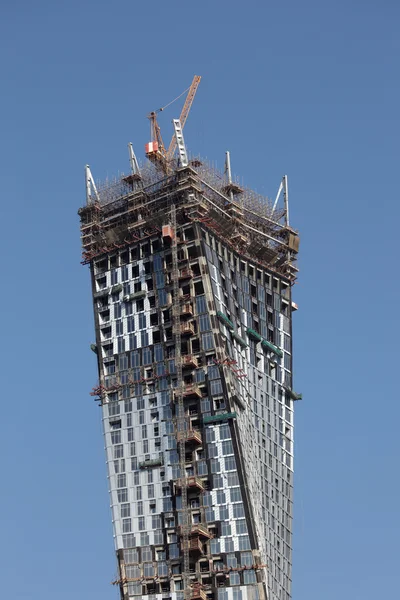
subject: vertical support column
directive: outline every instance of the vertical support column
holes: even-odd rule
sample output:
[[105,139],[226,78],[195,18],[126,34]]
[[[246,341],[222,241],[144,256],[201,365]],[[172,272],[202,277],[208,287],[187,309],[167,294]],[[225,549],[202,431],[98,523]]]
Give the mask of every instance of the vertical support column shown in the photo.
[[228,185],[231,188],[229,192],[231,201],[232,203],[234,199],[233,191],[231,187],[232,181],[231,169],[230,158],[230,152],[226,150],[225,170],[228,180]]
[[91,171],[89,165],[85,165],[85,175],[86,197],[86,201],[87,205],[93,204],[93,200],[92,191],[95,198],[99,202],[99,197]]
[[174,203],[171,208],[171,223],[173,231],[172,248],[172,255],[173,297],[173,318],[175,349],[175,363],[177,379],[177,385],[175,391],[175,399],[177,406],[177,425],[176,425],[179,454],[180,473],[182,502],[182,518],[181,529],[182,533],[183,563],[183,574],[184,596],[185,600],[190,599],[189,576],[189,529],[187,495],[187,483],[185,462],[186,442],[187,431],[185,425],[185,416],[183,394],[183,381],[182,368],[180,316],[179,279],[176,207]]
[[288,187],[288,180],[287,175],[284,175],[283,178],[282,182],[283,186],[284,202],[285,212],[285,222],[287,227],[291,226],[290,225],[289,220],[289,208]]
[[184,167],[188,166],[188,159],[185,145],[183,135],[181,123],[179,119],[174,119],[173,122],[178,149],[180,160],[180,167]]
[[140,176],[140,171],[139,167],[138,162],[134,153],[132,143],[130,143],[132,142],[128,143],[129,158],[131,169],[132,175],[141,177]]

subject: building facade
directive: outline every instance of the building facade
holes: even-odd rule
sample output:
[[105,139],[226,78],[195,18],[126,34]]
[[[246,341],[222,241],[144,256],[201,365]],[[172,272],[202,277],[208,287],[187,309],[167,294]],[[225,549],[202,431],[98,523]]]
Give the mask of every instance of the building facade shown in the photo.
[[90,265],[97,341],[92,347],[98,359],[99,381],[92,393],[102,408],[113,525],[121,599],[144,597],[156,600],[199,598],[206,600],[289,600],[291,592],[293,461],[293,403],[300,396],[292,390],[292,310],[291,287],[296,275],[297,233],[289,226],[287,201],[283,209],[277,209],[251,191],[238,187],[196,159],[182,166],[172,165],[167,176],[152,164],[96,189],[89,172],[87,205],[80,210],[83,262]]

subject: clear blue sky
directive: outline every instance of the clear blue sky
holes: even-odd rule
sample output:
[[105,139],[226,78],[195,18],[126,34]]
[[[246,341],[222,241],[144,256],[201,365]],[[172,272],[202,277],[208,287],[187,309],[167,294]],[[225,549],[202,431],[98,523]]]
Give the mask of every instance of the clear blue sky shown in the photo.
[[[397,383],[399,318],[398,242],[399,238],[399,4],[394,0],[247,2],[220,0],[196,2],[81,1],[55,2],[3,1],[0,29],[1,94],[0,165],[2,208],[2,396],[0,597],[18,600],[105,600],[118,598],[118,591],[108,584],[116,573],[99,410],[88,394],[97,376],[94,356],[88,347],[94,338],[88,268],[81,267],[77,208],[84,203],[83,166],[88,162],[99,179],[128,169],[126,143],[131,140],[139,157],[148,138],[147,112],[168,102],[189,85],[194,73],[204,76],[184,134],[188,147],[222,166],[226,148],[230,150],[234,172],[259,191],[274,197],[283,173],[289,176],[292,224],[301,231],[300,279],[293,292],[300,309],[295,316],[295,387],[305,399],[297,404],[294,578],[294,600],[372,600],[395,597],[399,582],[399,492],[398,445],[399,395]],[[162,127],[168,140],[179,105],[162,114]]]

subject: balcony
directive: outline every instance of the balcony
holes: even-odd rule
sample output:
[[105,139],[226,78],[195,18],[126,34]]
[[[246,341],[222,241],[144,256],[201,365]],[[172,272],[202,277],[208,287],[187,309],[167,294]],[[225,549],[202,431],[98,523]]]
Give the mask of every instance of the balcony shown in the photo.
[[209,539],[213,536],[212,535],[209,531],[204,525],[200,523],[196,523],[191,526],[190,535],[194,535],[199,537],[203,537]]
[[191,268],[184,268],[186,269],[182,269],[179,273],[179,280],[182,280],[189,279],[193,278],[194,274]]
[[290,398],[291,399],[295,401],[300,400],[302,400],[302,395],[301,393],[297,393],[291,389],[287,386],[283,385],[283,387],[286,393]]
[[182,305],[181,310],[181,317],[192,317],[194,313],[193,311],[193,307],[190,303],[186,303]]
[[232,322],[225,314],[220,311],[217,311],[217,317],[228,329],[232,331],[234,330],[234,326]]
[[182,432],[178,432],[178,441],[184,440],[188,443],[202,445],[202,437],[200,431],[194,429],[190,429],[190,430]]
[[[203,537],[209,539],[213,536],[212,535],[204,525],[200,523],[195,523],[190,526],[189,532],[189,536]],[[183,527],[179,525],[178,532],[181,537],[183,534]]]
[[225,413],[214,415],[204,416],[203,419],[203,423],[205,424],[224,421],[227,420],[235,419],[237,418],[237,414],[236,412],[232,412],[230,413]]
[[146,297],[147,293],[147,291],[143,290],[139,290],[139,291],[129,294],[123,297],[123,301],[125,302],[134,301],[132,300],[142,299]]
[[245,340],[242,339],[236,332],[232,332],[232,336],[242,348],[249,346],[248,345]]
[[202,445],[202,437],[200,431],[199,431],[195,429],[190,429],[187,433],[187,437],[186,439],[188,443],[199,444],[197,445]]
[[207,596],[205,592],[198,586],[191,588],[189,598],[192,600],[207,600]]
[[[204,554],[203,548],[203,544],[200,539],[201,538],[195,537],[190,539],[189,538],[188,544],[189,548],[189,552],[196,553]],[[183,542],[181,546],[183,552]]]
[[203,482],[200,478],[193,476],[191,476],[186,478],[181,478],[176,481],[175,484],[178,489],[183,487],[185,484],[188,489],[194,489],[200,491],[204,491],[204,486]]
[[183,394],[184,398],[192,398],[197,397],[195,398],[200,398],[202,397],[202,393],[199,387],[195,384],[187,384],[184,389]]
[[186,336],[191,336],[195,334],[195,330],[193,324],[191,323],[182,323],[180,327],[181,335]]
[[261,342],[263,341],[263,337],[257,332],[254,329],[248,328],[246,332],[249,338],[256,342]]
[[273,352],[275,354],[280,357],[283,357],[283,353],[282,350],[267,340],[263,338],[262,342],[262,346],[269,351]]
[[152,468],[158,466],[162,466],[163,464],[163,458],[161,457],[159,458],[146,460],[141,462],[139,462],[139,468],[142,469]]
[[198,368],[198,359],[194,356],[190,355],[186,355],[182,357],[182,364],[183,368],[192,368],[190,369]]

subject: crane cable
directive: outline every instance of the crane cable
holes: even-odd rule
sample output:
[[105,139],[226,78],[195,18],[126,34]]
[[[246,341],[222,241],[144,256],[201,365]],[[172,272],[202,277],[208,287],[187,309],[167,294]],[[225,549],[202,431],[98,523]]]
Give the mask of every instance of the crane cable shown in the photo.
[[168,104],[163,107],[158,109],[156,112],[160,112],[164,110],[181,97],[187,92],[188,92],[191,86],[190,86],[186,89],[179,95],[174,99],[168,103]]

